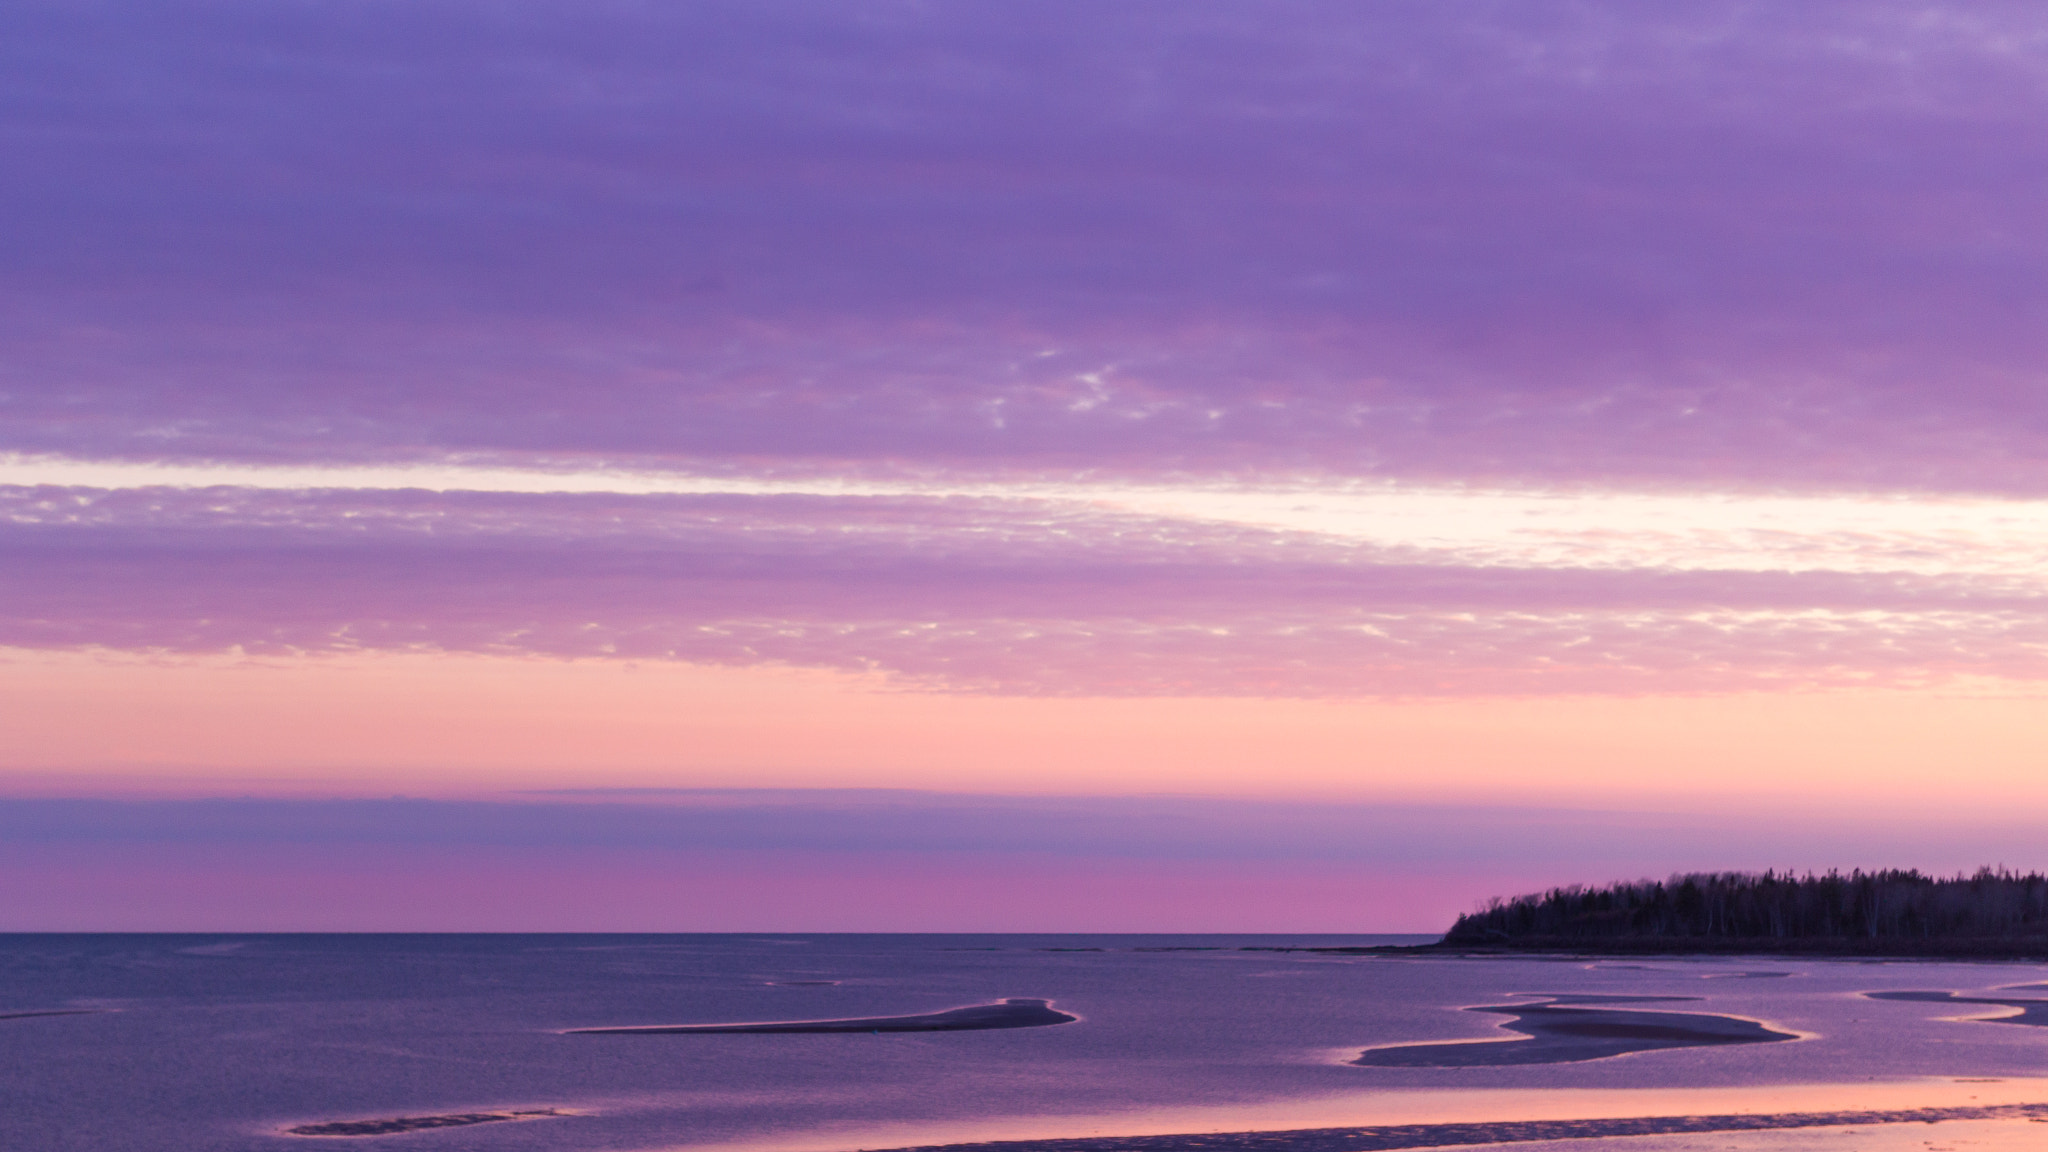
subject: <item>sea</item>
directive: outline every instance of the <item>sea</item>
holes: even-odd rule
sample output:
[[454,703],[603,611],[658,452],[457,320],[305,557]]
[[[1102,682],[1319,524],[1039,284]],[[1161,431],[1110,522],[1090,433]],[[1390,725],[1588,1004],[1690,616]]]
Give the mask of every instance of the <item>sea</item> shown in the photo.
[[[1911,1109],[1943,1122],[1996,1121],[2048,1148],[2048,1026],[2048,970],[2036,964],[1729,958],[1470,957],[1344,952],[1430,937],[1182,935],[115,935],[0,935],[0,1147],[10,1152],[287,1152],[324,1144],[419,1151],[572,1149],[838,1152],[1013,1141],[1016,1149],[1355,1148],[1485,1144],[1491,1132],[1518,1148],[1577,1148],[1582,1138],[1638,1132],[1644,1148],[1752,1146],[1633,1130],[1529,1124],[1631,1117],[1821,1116],[1798,1132],[1893,1131]],[[905,1018],[1019,998],[1046,1000],[1069,1023],[985,1030],[593,1034],[580,1029]],[[1244,1134],[1371,1129],[1320,1143]]]

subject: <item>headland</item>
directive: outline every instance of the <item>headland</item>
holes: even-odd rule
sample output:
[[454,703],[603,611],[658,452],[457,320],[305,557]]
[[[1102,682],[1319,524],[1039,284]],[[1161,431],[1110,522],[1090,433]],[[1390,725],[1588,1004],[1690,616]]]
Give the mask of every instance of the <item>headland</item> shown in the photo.
[[2048,959],[2048,876],[1989,868],[1942,879],[1909,869],[1816,874],[1722,872],[1681,874],[1664,881],[1634,881],[1593,888],[1573,886],[1491,902],[1458,919],[1440,943],[1403,950],[1437,953],[1556,952],[1627,954],[1782,954],[1821,957],[1984,959]]

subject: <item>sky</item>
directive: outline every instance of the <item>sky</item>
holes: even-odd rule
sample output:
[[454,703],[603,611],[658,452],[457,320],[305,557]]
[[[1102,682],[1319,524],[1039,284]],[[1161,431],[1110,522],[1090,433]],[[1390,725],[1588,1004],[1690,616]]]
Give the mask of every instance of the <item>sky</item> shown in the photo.
[[0,19],[0,581],[0,930],[1436,931],[1489,895],[1695,869],[2048,866],[2034,828],[2048,801],[2048,11],[2021,3],[1233,2],[749,3],[21,0]]

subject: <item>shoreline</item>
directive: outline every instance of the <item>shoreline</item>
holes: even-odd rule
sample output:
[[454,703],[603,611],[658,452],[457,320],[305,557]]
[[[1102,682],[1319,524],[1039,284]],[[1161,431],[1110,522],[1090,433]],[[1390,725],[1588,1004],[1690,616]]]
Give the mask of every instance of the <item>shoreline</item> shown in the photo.
[[1011,1140],[908,1146],[869,1152],[1184,1152],[1398,1152],[1409,1149],[1513,1144],[1560,1140],[1669,1135],[1687,1135],[1996,1120],[2048,1122],[2048,1102],[1910,1109],[1666,1116],[1583,1119],[1438,1123],[1282,1130]]

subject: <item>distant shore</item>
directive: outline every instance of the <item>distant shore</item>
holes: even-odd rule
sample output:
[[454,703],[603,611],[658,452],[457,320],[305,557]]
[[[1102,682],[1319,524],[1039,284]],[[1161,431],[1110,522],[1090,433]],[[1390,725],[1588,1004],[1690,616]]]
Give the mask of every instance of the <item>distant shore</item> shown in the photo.
[[1549,952],[1620,955],[1720,954],[1888,958],[2032,960],[2048,958],[2048,875],[1988,867],[1946,878],[1903,869],[1832,871],[1822,874],[1711,872],[1674,875],[1665,881],[1618,882],[1595,888],[1571,886],[1495,901],[1458,919],[1432,951],[1471,954]]
[[1344,947],[1306,947],[1286,950],[1330,954],[1447,956],[1499,956],[1523,954],[1645,955],[1739,955],[1858,959],[1902,958],[2048,961],[2048,938],[1890,938],[1858,939],[1815,937],[1796,938],[1694,937],[1607,937],[1527,936],[1499,942],[1442,942],[1433,944]]
[[1639,956],[1770,956],[1844,959],[1944,959],[2048,962],[2048,938],[1878,939],[1734,937],[1599,937],[1537,936],[1485,942],[1443,942],[1409,945],[1280,945],[1141,948],[1136,951],[1229,951],[1369,956],[1474,957],[1548,954]]

